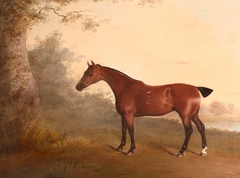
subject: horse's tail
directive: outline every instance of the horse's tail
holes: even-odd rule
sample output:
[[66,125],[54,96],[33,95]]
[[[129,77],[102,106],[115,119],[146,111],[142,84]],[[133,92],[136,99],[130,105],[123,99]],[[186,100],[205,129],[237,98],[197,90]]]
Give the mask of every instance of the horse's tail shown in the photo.
[[197,87],[197,88],[200,92],[204,98],[211,94],[213,91],[212,89],[204,87]]

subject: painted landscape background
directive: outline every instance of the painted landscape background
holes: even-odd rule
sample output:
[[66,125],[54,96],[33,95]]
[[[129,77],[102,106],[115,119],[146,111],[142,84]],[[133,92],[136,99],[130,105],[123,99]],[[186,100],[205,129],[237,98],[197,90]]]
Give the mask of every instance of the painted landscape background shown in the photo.
[[[240,84],[238,80],[240,64],[239,56],[240,40],[240,32],[238,24],[240,20],[239,3],[237,0],[213,2],[209,1],[200,2],[196,0],[191,2],[183,0],[177,1],[170,0],[164,1],[158,1],[134,0],[132,1],[101,1],[97,2],[87,1],[82,1],[63,8],[59,13],[62,14],[80,9],[84,11],[89,18],[89,26],[85,26],[86,22],[78,21],[71,23],[61,23],[59,17],[55,13],[50,14],[47,23],[42,24],[38,24],[31,29],[28,34],[28,45],[29,49],[33,48],[37,38],[42,40],[57,31],[60,34],[63,46],[72,52],[72,56],[64,59],[68,65],[66,75],[73,78],[73,84],[68,87],[75,90],[75,85],[83,74],[87,67],[87,62],[92,60],[98,64],[114,68],[134,78],[151,85],[160,85],[172,83],[185,83],[197,86],[205,86],[213,89],[214,91],[211,96],[202,100],[202,111],[210,116],[210,126],[224,129],[237,130],[238,128],[240,102],[240,94],[239,92]],[[83,91],[83,93],[100,93],[114,102],[114,98],[110,87],[104,82],[100,82]],[[215,119],[211,119],[211,115],[221,115],[219,120],[224,121],[214,125]],[[229,124],[228,121],[234,121]],[[50,73],[46,77],[51,76]]]
[[[203,177],[237,177],[240,175],[239,162],[240,155],[239,146],[240,135],[238,126],[239,108],[231,104],[218,101],[213,101],[209,104],[202,104],[200,112],[200,118],[205,123],[208,147],[208,155],[205,157],[200,157],[201,145],[200,135],[195,127],[185,157],[180,159],[176,157],[184,138],[184,130],[178,115],[174,112],[161,117],[141,117],[135,119],[135,133],[137,148],[133,156],[129,156],[115,151],[120,142],[121,134],[121,121],[113,102],[112,93],[102,92],[77,92],[74,87],[76,83],[76,79],[71,77],[71,73],[68,69],[71,64],[69,59],[78,61],[78,59],[71,50],[65,47],[62,40],[62,36],[59,32],[55,32],[48,35],[43,39],[38,39],[33,47],[28,52],[31,65],[35,78],[39,85],[39,92],[43,109],[43,120],[38,120],[34,122],[23,138],[22,142],[25,149],[21,152],[11,153],[7,151],[1,155],[1,159],[0,163],[1,167],[0,172],[3,177],[117,177],[157,177],[161,176],[172,177]],[[128,137],[125,152],[130,147]]]
[[[34,26],[28,33],[28,53],[31,69],[38,84],[43,114],[43,119],[34,121],[22,139],[23,150],[7,150],[0,155],[0,177],[128,177],[240,177],[240,125],[239,84],[238,80],[240,63],[239,59],[240,37],[239,23],[240,19],[239,9],[240,5],[237,0],[212,2],[213,1],[178,1],[168,0],[154,3],[139,4],[139,1],[103,1],[96,2],[82,1],[66,8],[61,13],[79,9],[90,9],[89,15],[96,24],[96,28],[90,28],[94,31],[86,31],[81,23],[76,23],[64,25],[58,22],[58,17],[53,14],[47,23]],[[87,67],[87,61],[91,61],[120,70],[135,79],[141,80],[148,84],[157,85],[179,82],[212,88],[214,92],[207,98],[202,100],[200,115],[201,120],[205,124],[208,147],[208,155],[204,157],[199,156],[201,149],[200,135],[195,127],[185,157],[178,159],[176,155],[181,147],[184,137],[184,129],[178,116],[175,112],[159,117],[141,117],[135,119],[136,152],[132,157],[115,151],[120,142],[121,134],[121,120],[115,109],[113,95],[110,89],[104,82],[100,82],[81,92],[75,91],[75,86]],[[125,151],[130,147],[128,136]]]

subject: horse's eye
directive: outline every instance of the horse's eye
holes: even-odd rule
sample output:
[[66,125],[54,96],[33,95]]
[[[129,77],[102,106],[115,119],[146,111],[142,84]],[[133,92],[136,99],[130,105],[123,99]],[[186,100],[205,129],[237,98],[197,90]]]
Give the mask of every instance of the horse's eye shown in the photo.
[[89,77],[90,75],[92,78],[93,74],[94,73],[89,73]]

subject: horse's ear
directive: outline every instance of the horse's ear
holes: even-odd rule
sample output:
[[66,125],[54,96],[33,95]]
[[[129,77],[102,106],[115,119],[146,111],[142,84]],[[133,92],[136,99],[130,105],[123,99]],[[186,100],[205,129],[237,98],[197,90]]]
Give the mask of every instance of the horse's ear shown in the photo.
[[88,68],[90,66],[89,62],[87,62]]
[[95,66],[95,63],[91,60],[93,66]]

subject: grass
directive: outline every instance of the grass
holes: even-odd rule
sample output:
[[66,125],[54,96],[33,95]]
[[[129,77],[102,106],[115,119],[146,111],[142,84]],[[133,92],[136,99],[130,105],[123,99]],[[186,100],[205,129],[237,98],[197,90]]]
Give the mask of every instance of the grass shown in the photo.
[[78,161],[68,160],[63,160],[54,162],[49,166],[44,168],[43,172],[46,172],[46,177],[71,177],[73,172],[78,168]]
[[[25,148],[24,152],[10,154],[0,154],[0,175],[4,177],[86,177],[151,177],[157,173],[164,171],[166,175],[173,174],[172,168],[177,170],[185,161],[190,167],[192,159],[183,158],[183,162],[178,165],[174,164],[179,160],[174,157],[182,145],[184,138],[184,130],[182,125],[179,120],[160,118],[135,118],[135,135],[137,148],[134,156],[130,158],[114,150],[119,145],[121,136],[121,128],[120,119],[113,122],[107,119],[105,124],[104,119],[97,122],[102,124],[99,127],[95,124],[90,124],[95,120],[85,120],[84,124],[80,124],[78,119],[75,124],[71,121],[73,125],[68,126],[67,124],[63,125],[61,129],[51,127],[43,121],[35,121],[29,126],[27,131],[22,139],[22,143]],[[206,134],[210,155],[220,155],[232,158],[240,158],[240,132],[233,132],[223,131],[216,129],[207,129]],[[195,158],[200,163],[202,159],[196,155],[201,151],[201,142],[200,135],[194,126],[194,131],[189,143],[189,147],[187,155],[194,153],[191,157]],[[74,130],[73,134],[59,131],[60,130],[71,130],[72,126]],[[127,151],[129,147],[129,137],[127,137],[127,144],[125,150]],[[240,175],[237,169],[233,168],[236,174]],[[210,157],[204,158],[211,163]],[[219,160],[219,167],[223,166]],[[208,166],[206,162],[201,164]],[[195,166],[200,166],[197,162]],[[216,159],[222,159],[217,156]]]
[[22,138],[21,141],[22,144],[26,151],[27,150],[31,149],[38,150],[47,150],[56,148],[60,147],[60,146],[66,139],[67,134],[63,132],[62,133],[57,131],[53,128],[46,124],[44,120],[36,119],[38,120],[31,121],[25,131],[25,133]]
[[[120,119],[111,123],[107,118],[106,122],[105,124],[104,120],[100,120],[98,125],[91,124],[95,120],[85,120],[84,125],[79,123],[79,120],[72,122],[70,126],[66,125],[62,126],[63,130],[67,130],[74,129],[74,134],[67,133],[59,130],[61,129],[51,127],[41,120],[37,120],[31,123],[22,139],[22,143],[27,151],[30,149],[51,152],[55,150],[72,149],[71,147],[77,147],[80,145],[90,145],[96,143],[101,143],[101,140],[108,140],[118,145],[120,143],[121,133],[121,128]],[[185,136],[183,126],[179,119],[153,118],[139,117],[141,118],[135,118],[135,138],[137,143],[147,144],[157,147],[157,145],[165,144],[169,144],[170,146],[177,145],[181,146]],[[238,152],[234,144],[234,148],[224,142],[237,142],[240,138],[240,132],[235,132],[225,131],[217,129],[206,129],[206,135],[208,143],[212,149],[228,152]],[[201,140],[199,132],[193,124],[194,131],[190,140],[189,145],[201,147]]]

